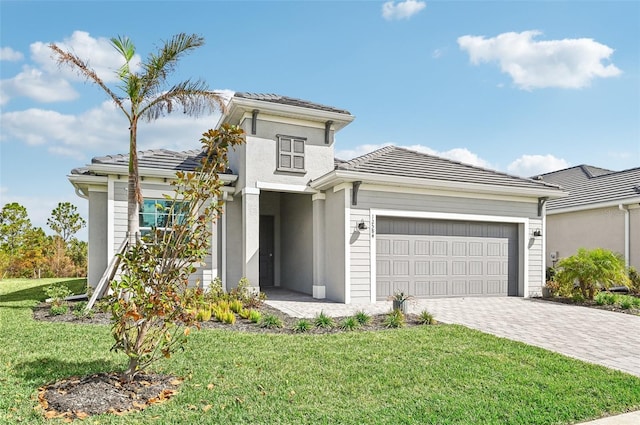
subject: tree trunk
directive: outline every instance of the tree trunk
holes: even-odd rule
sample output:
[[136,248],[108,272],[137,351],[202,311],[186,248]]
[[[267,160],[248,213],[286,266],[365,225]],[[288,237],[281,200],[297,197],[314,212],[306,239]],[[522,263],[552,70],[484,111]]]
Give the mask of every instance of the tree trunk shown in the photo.
[[128,235],[130,245],[136,243],[139,236],[139,212],[141,197],[141,193],[139,185],[137,148],[137,116],[133,114],[131,118],[130,135],[130,141],[128,187]]

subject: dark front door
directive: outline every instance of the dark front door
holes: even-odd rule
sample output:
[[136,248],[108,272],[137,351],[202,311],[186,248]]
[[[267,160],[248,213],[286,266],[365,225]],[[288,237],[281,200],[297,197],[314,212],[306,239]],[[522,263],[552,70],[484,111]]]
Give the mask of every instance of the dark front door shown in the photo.
[[270,287],[274,286],[274,216],[262,215],[260,216],[259,245],[259,283],[260,287]]

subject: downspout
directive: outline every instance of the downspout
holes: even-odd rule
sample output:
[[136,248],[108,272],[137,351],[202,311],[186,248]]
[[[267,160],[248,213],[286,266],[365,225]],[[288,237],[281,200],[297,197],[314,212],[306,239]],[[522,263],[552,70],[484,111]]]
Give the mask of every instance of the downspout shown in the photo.
[[227,258],[226,254],[227,248],[227,230],[226,209],[227,201],[229,197],[228,192],[223,192],[223,198],[222,213],[220,216],[221,224],[220,222],[221,228],[220,236],[221,240],[221,247],[220,251],[221,255],[220,262],[220,276],[222,283],[222,288],[224,292],[227,292]]
[[630,213],[627,205],[619,204],[618,209],[624,212],[624,248],[625,266],[628,268],[630,264]]

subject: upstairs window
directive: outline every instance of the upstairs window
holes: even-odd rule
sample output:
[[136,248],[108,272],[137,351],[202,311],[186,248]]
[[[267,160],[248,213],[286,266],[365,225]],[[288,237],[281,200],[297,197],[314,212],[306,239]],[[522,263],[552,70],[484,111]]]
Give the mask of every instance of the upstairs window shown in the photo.
[[278,170],[283,171],[288,171],[304,173],[305,171],[305,139],[286,136],[278,136]]

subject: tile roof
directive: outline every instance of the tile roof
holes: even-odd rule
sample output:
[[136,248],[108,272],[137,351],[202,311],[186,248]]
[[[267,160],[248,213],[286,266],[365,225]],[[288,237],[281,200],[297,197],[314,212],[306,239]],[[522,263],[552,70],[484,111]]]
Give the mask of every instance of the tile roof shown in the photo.
[[235,92],[234,97],[268,102],[301,107],[350,115],[351,115],[349,111],[329,106],[303,100],[285,96],[274,94],[265,94],[242,92]]
[[[190,150],[180,152],[164,149],[153,149],[155,150],[138,151],[138,164],[140,168],[145,168],[169,170],[177,170],[188,171],[193,170],[200,165],[200,160],[203,154],[203,149]],[[118,154],[99,157],[94,157],[91,162],[93,164],[102,164],[128,166],[129,154]],[[71,174],[86,174],[90,171],[88,167],[82,167],[71,170]]]
[[581,165],[536,176],[536,179],[561,186],[569,192],[569,196],[564,198],[551,200],[547,203],[547,210],[551,211],[555,209],[576,207],[594,204],[607,203],[640,198],[640,167],[621,171],[613,171],[587,165]]
[[466,182],[480,184],[487,184],[520,188],[544,189],[558,189],[558,186],[541,181],[519,177],[447,159],[432,155],[394,146],[387,146],[351,160],[336,164],[336,170],[345,170],[377,174],[448,181]]

